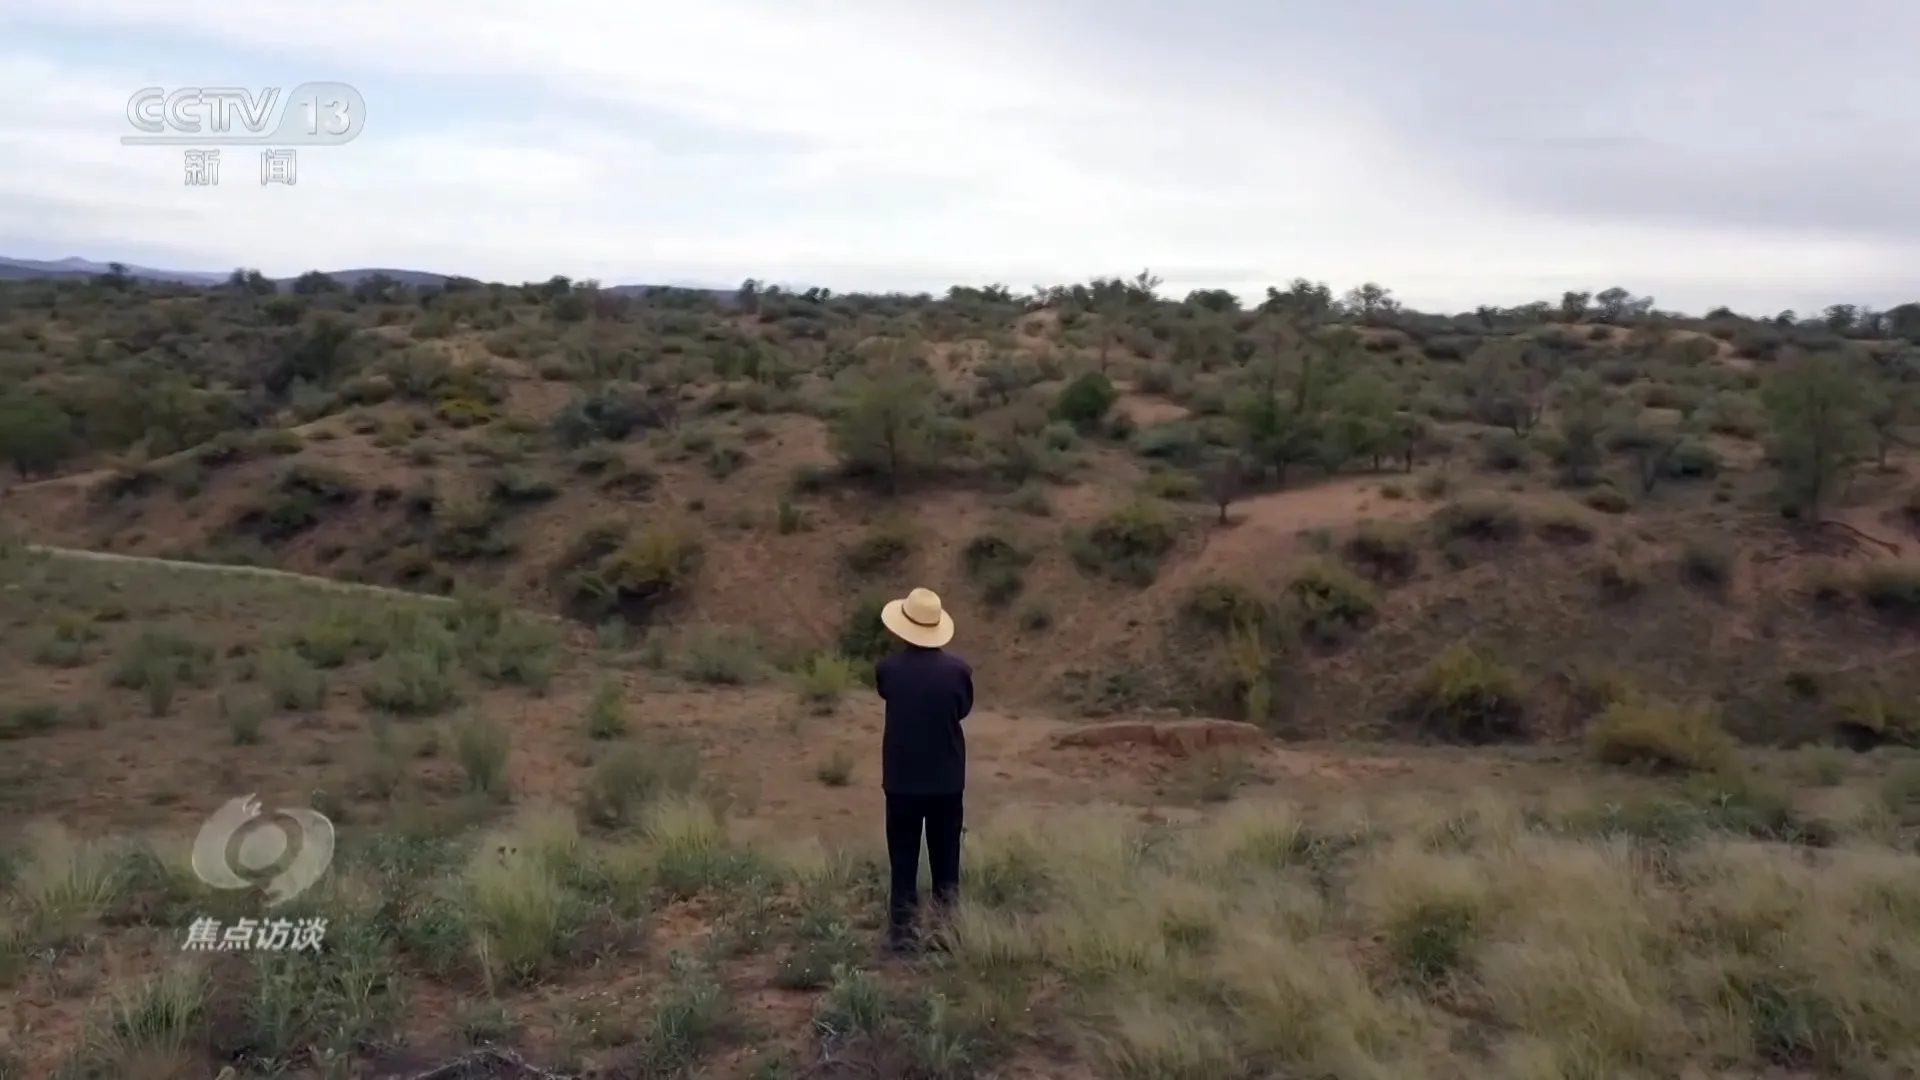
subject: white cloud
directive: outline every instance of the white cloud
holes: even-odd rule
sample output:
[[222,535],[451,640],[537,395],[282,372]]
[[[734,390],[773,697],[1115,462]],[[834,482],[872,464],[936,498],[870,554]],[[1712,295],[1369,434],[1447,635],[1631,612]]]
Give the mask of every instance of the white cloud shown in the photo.
[[[0,216],[0,235],[33,238],[54,253],[110,258],[129,240],[175,252],[195,269],[251,264],[280,275],[318,266],[400,265],[518,280],[560,273],[616,281],[759,276],[856,288],[937,288],[953,280],[1039,283],[1158,267],[1174,284],[1258,289],[1300,274],[1345,285],[1379,279],[1415,303],[1454,308],[1622,283],[1671,303],[1772,302],[1776,292],[1828,279],[1840,290],[1894,275],[1898,255],[1860,240],[1690,227],[1618,226],[1510,208],[1395,140],[1385,115],[1361,92],[1305,63],[1256,72],[1156,50],[1154,41],[1078,32],[1063,10],[1006,17],[876,0],[643,2],[604,0],[334,0],[325,12],[231,0],[10,0],[0,26]],[[90,30],[194,39],[275,61],[285,84],[344,77],[363,86],[373,124],[349,146],[303,150],[297,188],[261,187],[250,152],[232,147],[219,189],[185,188],[178,150],[119,146],[126,95],[165,72],[171,85],[232,81],[221,71],[58,61],[26,44],[54,25],[68,43]],[[374,84],[413,80],[471,89],[469,107],[379,97]],[[489,115],[481,103],[510,94],[537,123]],[[715,136],[697,153],[661,133],[666,123]]]

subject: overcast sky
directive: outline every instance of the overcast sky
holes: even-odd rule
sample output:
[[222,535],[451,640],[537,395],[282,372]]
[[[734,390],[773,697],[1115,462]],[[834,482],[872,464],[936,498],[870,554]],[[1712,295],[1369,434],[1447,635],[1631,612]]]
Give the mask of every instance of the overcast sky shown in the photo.
[[[1298,275],[1341,288],[1376,279],[1416,306],[1456,310],[1621,285],[1674,309],[1809,310],[1841,300],[1886,306],[1920,297],[1920,67],[1910,62],[1920,5],[1896,0],[1427,1],[865,0],[331,0],[319,5],[236,0],[6,0],[0,11],[0,255],[110,259],[185,269],[403,267],[517,281],[564,274],[613,282],[768,279],[849,289],[939,290],[954,282],[1024,286],[1154,270],[1176,288],[1224,287],[1251,294]],[[260,184],[257,149],[227,147],[219,187],[186,187],[182,148],[122,147],[128,96],[144,86],[280,87],[328,79],[353,84],[367,103],[366,133],[348,146],[300,149],[296,186]]]

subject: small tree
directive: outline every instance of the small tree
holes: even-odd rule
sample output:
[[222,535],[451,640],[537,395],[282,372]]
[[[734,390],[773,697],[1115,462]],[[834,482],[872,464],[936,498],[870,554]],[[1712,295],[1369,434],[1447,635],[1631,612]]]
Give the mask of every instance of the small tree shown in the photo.
[[1468,370],[1473,382],[1474,414],[1480,422],[1506,428],[1519,438],[1526,438],[1543,416],[1551,388],[1557,376],[1559,364],[1551,359],[1531,355],[1522,347],[1504,343],[1479,350],[1469,362]]
[[1784,508],[1814,523],[1866,447],[1871,428],[1867,421],[1868,403],[1864,384],[1838,355],[1820,354],[1802,357],[1779,368],[1761,391],[1772,429],[1771,451],[1780,473]]
[[17,394],[0,401],[0,459],[10,465],[24,478],[29,479],[51,473],[70,456],[74,447],[74,433],[71,420],[64,410],[45,398]]
[[1062,390],[1054,406],[1054,416],[1085,432],[1098,425],[1118,399],[1118,393],[1106,376],[1097,372],[1088,372],[1077,377]]
[[1426,419],[1410,411],[1401,410],[1394,413],[1389,426],[1386,441],[1386,453],[1402,462],[1404,472],[1411,473],[1414,469],[1423,444],[1429,439],[1431,426]]
[[1376,472],[1395,447],[1392,435],[1397,404],[1393,386],[1371,371],[1361,371],[1334,386],[1328,396],[1328,410],[1319,433],[1319,462],[1331,472],[1355,460],[1367,461]]
[[1883,471],[1887,469],[1889,453],[1895,447],[1904,445],[1906,440],[1906,427],[1914,420],[1915,404],[1915,388],[1912,384],[1883,383],[1873,386],[1867,397],[1865,420],[1871,431],[1877,466]]
[[1581,487],[1592,485],[1605,456],[1601,438],[1607,422],[1608,401],[1603,385],[1589,373],[1582,372],[1567,381],[1562,390],[1558,409],[1561,443],[1556,456],[1563,480],[1568,486]]
[[1245,483],[1250,465],[1243,453],[1237,450],[1227,450],[1214,455],[1198,471],[1205,491],[1218,509],[1218,525],[1227,525],[1229,507],[1245,491]]
[[931,430],[935,416],[936,384],[924,370],[900,359],[876,362],[849,380],[841,408],[830,424],[830,440],[848,471],[881,476],[888,494],[897,494],[901,477],[912,469],[929,463],[933,442]]
[[1670,463],[1683,441],[1683,435],[1679,430],[1637,422],[1617,430],[1609,440],[1610,449],[1628,454],[1634,466],[1635,475],[1643,494],[1651,494],[1668,472]]

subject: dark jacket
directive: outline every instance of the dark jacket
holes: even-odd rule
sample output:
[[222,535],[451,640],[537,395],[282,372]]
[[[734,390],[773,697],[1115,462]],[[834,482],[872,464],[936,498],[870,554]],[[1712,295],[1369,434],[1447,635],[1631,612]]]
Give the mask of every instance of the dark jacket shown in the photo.
[[882,752],[882,788],[890,795],[949,795],[963,792],[965,785],[965,743],[961,722],[969,715],[973,702],[972,669],[964,660],[943,650],[911,646],[878,662],[875,672],[876,689],[886,705]]

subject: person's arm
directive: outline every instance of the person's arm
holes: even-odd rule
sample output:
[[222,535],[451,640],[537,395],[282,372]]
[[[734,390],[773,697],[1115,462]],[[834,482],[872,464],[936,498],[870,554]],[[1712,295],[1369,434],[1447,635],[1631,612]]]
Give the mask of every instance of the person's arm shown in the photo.
[[970,714],[974,700],[974,692],[971,667],[962,662],[958,666],[959,676],[958,680],[959,700],[959,719],[964,720]]
[[874,683],[877,694],[884,701],[887,697],[886,680],[885,673],[888,667],[884,659],[875,665],[874,674]]

